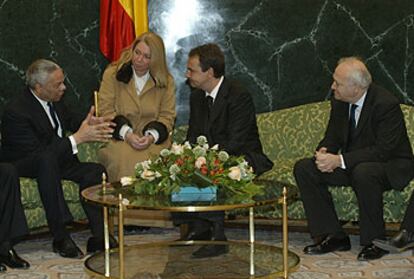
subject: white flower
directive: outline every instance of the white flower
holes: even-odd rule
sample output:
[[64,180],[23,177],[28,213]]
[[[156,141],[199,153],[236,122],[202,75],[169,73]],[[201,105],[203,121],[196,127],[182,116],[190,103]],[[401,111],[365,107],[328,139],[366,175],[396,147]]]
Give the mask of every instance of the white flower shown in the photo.
[[207,139],[206,137],[201,135],[202,136],[197,137],[197,144],[201,146],[205,145],[207,143]]
[[232,180],[235,180],[240,181],[241,179],[241,171],[239,167],[238,166],[234,166],[229,168],[230,171],[228,175]]
[[170,150],[166,149],[162,149],[160,152],[160,156],[164,157],[168,157],[166,156],[170,155]]
[[195,156],[198,157],[202,157],[206,155],[206,150],[199,146],[196,146],[192,151]]
[[215,144],[212,148],[211,146],[211,150],[218,150],[219,149],[219,145],[217,144]]
[[147,170],[149,169],[151,164],[152,164],[151,160],[145,160],[147,161],[138,162],[135,167],[138,171],[142,171]]
[[124,176],[126,177],[122,177],[120,180],[121,185],[124,186],[130,185],[134,183],[136,180],[136,178],[134,177],[128,176]]
[[191,143],[190,145],[189,141],[185,141],[184,146],[183,144],[184,149],[188,149],[191,150],[192,148]]
[[146,180],[151,181],[155,179],[155,174],[154,172],[147,169],[146,170],[145,168],[141,174],[141,178],[142,178]]
[[174,143],[173,143],[171,147],[171,152],[176,155],[179,155],[183,153],[184,151],[184,147],[181,145]]
[[207,161],[205,157],[201,156],[200,158],[199,156],[195,162],[195,167],[199,169],[204,165],[208,162]]
[[174,164],[170,166],[169,170],[170,174],[175,174],[179,173],[181,169],[180,169],[178,165]]
[[229,158],[229,154],[225,151],[221,151],[218,153],[218,157],[221,162],[226,162]]

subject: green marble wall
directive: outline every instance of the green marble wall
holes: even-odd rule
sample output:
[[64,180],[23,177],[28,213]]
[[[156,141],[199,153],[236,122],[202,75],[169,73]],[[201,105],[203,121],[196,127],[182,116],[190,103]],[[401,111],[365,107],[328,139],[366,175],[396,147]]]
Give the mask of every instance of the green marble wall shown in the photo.
[[[188,91],[184,75],[188,50],[197,45],[208,42],[217,42],[225,51],[227,62],[227,74],[241,80],[253,94],[257,111],[263,112],[326,99],[329,94],[332,72],[339,56],[359,55],[365,58],[376,82],[386,87],[407,104],[414,104],[414,0],[264,0],[260,1],[246,0],[149,0],[150,28],[163,36],[166,45],[169,64],[177,84],[177,97],[178,123],[185,123],[188,116]],[[0,112],[7,101],[22,90],[24,71],[31,61],[40,57],[52,58],[66,70],[68,90],[65,97],[70,104],[77,104],[76,109],[85,110],[91,103],[91,92],[98,87],[102,72],[107,63],[99,52],[98,44],[99,22],[99,0],[0,0]]]
[[15,95],[20,94],[24,86],[24,74],[26,69],[31,62],[39,58],[46,58],[54,60],[65,70],[67,91],[64,98],[77,109],[85,111],[91,103],[92,92],[98,88],[103,69],[107,63],[99,51],[98,45],[99,31],[99,0],[0,0],[0,112],[2,112],[6,102]]

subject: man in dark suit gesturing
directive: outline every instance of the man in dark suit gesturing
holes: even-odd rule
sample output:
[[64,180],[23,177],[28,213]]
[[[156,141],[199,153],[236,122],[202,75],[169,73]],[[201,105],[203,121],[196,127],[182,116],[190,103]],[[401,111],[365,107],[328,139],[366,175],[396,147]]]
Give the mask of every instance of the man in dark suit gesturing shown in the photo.
[[[61,101],[63,95],[66,88],[64,84],[65,77],[62,69],[52,61],[41,59],[31,64],[26,73],[27,88],[20,96],[7,105],[1,122],[2,144],[2,151],[5,159],[11,162],[16,166],[19,176],[28,177],[37,179],[41,199],[45,209],[49,228],[54,238],[53,249],[64,257],[79,257],[83,254],[71,238],[65,227],[72,217],[63,196],[61,179],[73,180],[80,185],[80,191],[89,186],[100,183],[102,174],[105,170],[101,165],[93,163],[80,163],[76,155],[78,145],[85,142],[94,141],[105,141],[109,139],[113,131],[112,124],[106,119],[93,116],[93,106],[85,119],[70,112]],[[88,218],[93,236],[88,240],[87,249],[89,253],[103,248],[103,221],[101,209],[82,201],[82,205]],[[68,137],[64,136],[67,130],[74,133]]]
[[[272,168],[273,164],[262,151],[262,147],[259,137],[253,100],[248,91],[238,83],[224,77],[225,71],[224,55],[219,47],[214,44],[207,44],[192,49],[189,54],[186,77],[193,90],[190,99],[190,115],[187,139],[190,143],[195,143],[198,136],[203,135],[207,137],[210,146],[218,144],[219,148],[226,151],[232,155],[244,155],[246,159],[253,168],[254,172],[258,175]],[[224,229],[224,212],[208,212],[210,213],[181,214],[181,220],[175,219],[176,224],[185,222],[189,224],[189,232],[185,240],[225,240]],[[214,246],[207,245],[194,252],[193,257],[201,257],[216,256],[226,252],[226,247]]]
[[360,59],[353,57],[340,59],[333,75],[332,89],[334,94],[331,104],[331,111],[329,123],[324,137],[317,147],[314,158],[300,160],[295,166],[294,173],[302,197],[311,235],[315,239],[315,244],[305,247],[304,252],[308,254],[320,254],[336,251],[345,251],[350,249],[350,241],[340,225],[334,207],[331,195],[328,190],[328,185],[351,185],[356,194],[359,207],[360,235],[360,244],[364,247],[358,255],[358,260],[371,260],[380,258],[388,252],[372,244],[373,239],[385,237],[385,227],[383,219],[383,192],[392,188],[400,190],[404,188],[414,176],[414,160],[403,117],[397,98],[384,89],[372,83],[371,75],[365,65]]

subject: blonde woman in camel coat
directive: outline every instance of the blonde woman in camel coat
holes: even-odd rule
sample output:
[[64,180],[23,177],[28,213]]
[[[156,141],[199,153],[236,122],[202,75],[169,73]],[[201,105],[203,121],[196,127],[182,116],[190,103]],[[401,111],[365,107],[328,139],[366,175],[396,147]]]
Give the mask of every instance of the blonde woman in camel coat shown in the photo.
[[104,73],[99,93],[99,112],[101,116],[115,116],[114,121],[117,125],[113,135],[115,139],[99,150],[98,154],[99,162],[106,167],[110,181],[118,181],[121,177],[134,175],[134,168],[137,163],[151,158],[159,154],[162,149],[171,147],[171,134],[174,124],[176,114],[175,109],[175,86],[174,81],[167,68],[165,50],[162,39],[155,33],[147,32],[136,38],[129,49],[125,50],[117,61],[108,66]]

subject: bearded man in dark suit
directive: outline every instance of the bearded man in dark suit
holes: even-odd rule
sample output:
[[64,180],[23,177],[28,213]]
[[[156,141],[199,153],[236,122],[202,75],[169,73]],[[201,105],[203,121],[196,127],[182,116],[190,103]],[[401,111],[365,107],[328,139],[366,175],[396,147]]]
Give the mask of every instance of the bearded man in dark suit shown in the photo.
[[[187,139],[190,143],[195,143],[197,138],[201,135],[205,135],[210,146],[218,145],[219,149],[227,151],[231,155],[244,155],[256,174],[258,175],[272,168],[273,164],[262,151],[262,147],[259,137],[254,104],[251,95],[238,82],[224,78],[225,70],[224,54],[216,44],[206,44],[192,49],[189,54],[186,77],[193,90],[190,99],[190,115]],[[226,240],[224,232],[224,212],[173,214],[176,224],[189,223],[189,232],[184,240]],[[226,252],[227,247],[216,245],[211,246],[207,245],[194,252],[193,256],[197,258],[216,256]]]
[[376,246],[371,242],[377,238],[385,238],[385,226],[383,218],[383,192],[390,189],[402,190],[414,176],[414,158],[408,137],[402,112],[397,98],[384,89],[372,83],[371,75],[365,65],[359,58],[353,57],[340,59],[333,75],[332,89],[334,94],[331,104],[331,113],[325,136],[317,147],[314,158],[304,159],[295,164],[294,172],[304,205],[310,232],[316,243],[308,246],[304,250],[305,254],[320,254],[336,251],[348,251],[351,247],[349,238],[342,229],[337,217],[328,185],[351,185],[356,194],[359,207],[360,243],[363,247],[358,256],[358,260],[371,260],[380,258],[388,252]]
[[[40,196],[44,206],[49,227],[53,237],[53,250],[62,256],[73,258],[80,257],[84,254],[74,243],[64,225],[73,220],[63,195],[61,180],[66,179],[78,183],[80,192],[87,187],[100,183],[102,175],[105,170],[101,165],[94,163],[80,163],[76,155],[78,145],[85,142],[96,141],[107,141],[111,136],[113,129],[108,119],[93,116],[93,106],[85,118],[68,110],[61,100],[66,88],[64,83],[65,77],[62,69],[52,61],[41,59],[32,63],[28,68],[26,75],[27,87],[23,93],[6,106],[1,125],[2,141],[2,154],[5,160],[9,161],[17,168],[19,176],[37,179]],[[89,220],[92,235],[87,244],[87,252],[93,252],[103,249],[103,219],[101,209],[80,200]],[[65,136],[67,131],[73,132],[71,136]]]

